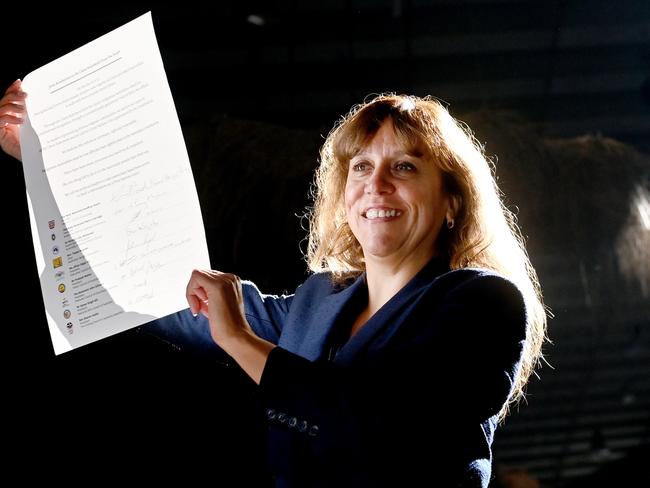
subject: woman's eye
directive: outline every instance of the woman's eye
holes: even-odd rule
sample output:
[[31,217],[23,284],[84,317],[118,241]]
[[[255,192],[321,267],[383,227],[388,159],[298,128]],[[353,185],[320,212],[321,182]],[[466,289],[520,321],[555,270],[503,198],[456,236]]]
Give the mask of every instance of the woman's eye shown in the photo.
[[396,164],[396,169],[402,171],[411,171],[415,170],[415,166],[411,163],[407,162],[400,162]]
[[353,171],[364,171],[366,170],[368,165],[367,164],[366,162],[357,162],[359,163],[355,163],[352,167]]

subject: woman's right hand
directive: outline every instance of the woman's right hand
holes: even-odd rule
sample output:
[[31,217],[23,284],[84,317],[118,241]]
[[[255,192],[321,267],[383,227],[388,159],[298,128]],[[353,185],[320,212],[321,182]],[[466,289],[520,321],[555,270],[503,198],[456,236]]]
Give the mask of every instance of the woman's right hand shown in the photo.
[[0,146],[3,151],[21,161],[20,140],[20,129],[19,125],[22,124],[26,112],[25,103],[26,93],[21,90],[21,80],[16,80],[6,91],[4,95],[0,100]]

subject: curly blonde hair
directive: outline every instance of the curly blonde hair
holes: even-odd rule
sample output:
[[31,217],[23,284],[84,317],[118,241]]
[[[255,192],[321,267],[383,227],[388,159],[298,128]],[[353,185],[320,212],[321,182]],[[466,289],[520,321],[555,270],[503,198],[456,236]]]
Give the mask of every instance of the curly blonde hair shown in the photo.
[[[511,403],[524,397],[524,387],[542,357],[542,346],[546,338],[546,313],[536,273],[530,262],[514,216],[503,204],[493,174],[493,166],[467,127],[454,119],[443,105],[434,98],[389,94],[382,94],[351,109],[332,129],[320,151],[320,164],[315,176],[314,191],[315,202],[311,215],[307,260],[311,270],[315,272],[330,271],[335,281],[341,283],[365,271],[363,251],[348,225],[344,202],[344,193],[350,159],[369,143],[386,119],[391,119],[397,137],[410,153],[421,154],[435,163],[443,173],[443,185],[455,210],[453,230],[443,226],[436,243],[437,250],[449,259],[451,269],[474,267],[491,269],[515,282],[524,296],[527,315],[527,336],[520,371],[515,381]],[[508,403],[501,412],[501,419],[508,413]]]

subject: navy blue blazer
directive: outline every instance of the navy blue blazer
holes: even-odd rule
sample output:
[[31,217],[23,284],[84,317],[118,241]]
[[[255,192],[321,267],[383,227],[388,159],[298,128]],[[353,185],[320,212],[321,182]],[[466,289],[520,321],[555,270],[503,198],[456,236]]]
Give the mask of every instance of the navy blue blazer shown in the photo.
[[[491,473],[491,446],[499,412],[510,395],[520,362],[526,334],[526,315],[522,295],[513,283],[487,270],[467,269],[451,271],[441,259],[433,259],[346,343],[351,326],[368,301],[364,274],[347,286],[334,286],[328,273],[314,274],[290,296],[263,295],[251,282],[243,282],[246,318],[258,335],[280,346],[270,352],[259,387],[269,427],[268,445],[269,463],[277,487],[353,487],[408,486],[487,487]],[[194,317],[186,310],[151,323],[148,329],[180,347],[190,347],[208,354],[223,354],[210,337],[206,318]]]

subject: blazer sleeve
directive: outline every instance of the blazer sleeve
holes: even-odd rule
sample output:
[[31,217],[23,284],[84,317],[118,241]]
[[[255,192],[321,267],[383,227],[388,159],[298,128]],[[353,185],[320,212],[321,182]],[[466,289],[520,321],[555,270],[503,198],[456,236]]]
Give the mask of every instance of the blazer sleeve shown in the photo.
[[520,362],[526,335],[526,319],[523,298],[514,284],[498,276],[479,274],[445,293],[442,299],[424,296],[411,312],[412,317],[404,333],[380,354],[360,366],[342,368],[334,362],[322,361],[311,362],[280,347],[273,348],[269,356],[260,381],[260,388],[270,424],[276,428],[292,429],[310,440],[313,448],[321,452],[341,450],[344,445],[352,452],[365,451],[369,438],[400,440],[414,429],[434,435],[442,430],[441,421],[459,425],[478,425],[497,414],[509,397]]
[[288,315],[295,294],[281,296],[265,294],[261,293],[255,284],[249,281],[243,281],[242,286],[244,297],[244,305],[246,318],[251,327],[258,336],[275,344],[277,344]]
[[[214,342],[210,334],[208,319],[200,314],[194,317],[188,308],[151,322],[141,328],[141,331],[154,335],[177,349],[186,350],[192,353],[224,360],[228,357]],[[275,344],[279,338],[294,295],[275,296],[262,294],[253,282],[243,281],[242,286],[244,301],[245,316],[251,327],[257,335]]]

